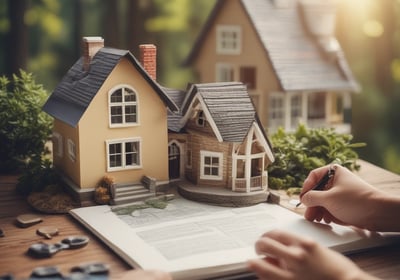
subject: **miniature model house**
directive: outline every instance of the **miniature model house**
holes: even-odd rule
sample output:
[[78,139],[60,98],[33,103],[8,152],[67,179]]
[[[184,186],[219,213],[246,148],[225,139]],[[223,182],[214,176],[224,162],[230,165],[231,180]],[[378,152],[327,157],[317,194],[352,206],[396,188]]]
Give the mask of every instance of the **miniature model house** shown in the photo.
[[188,179],[196,188],[213,187],[235,192],[257,194],[244,201],[248,204],[265,200],[267,192],[267,178],[266,167],[274,160],[269,143],[244,84],[239,82],[200,84],[190,85],[186,91],[175,90],[162,87],[155,81],[156,72],[156,50],[154,45],[140,45],[141,55],[140,62],[128,51],[104,47],[103,39],[98,37],[86,37],[83,41],[83,55],[71,68],[50,96],[43,109],[54,117],[53,140],[53,161],[55,168],[59,170],[68,184],[83,201],[87,200],[103,176],[107,175],[115,179],[115,184],[123,187],[137,185],[146,177],[160,185],[169,183],[171,179]]
[[49,98],[43,109],[54,117],[53,142],[54,165],[65,177],[78,193],[83,197],[85,190],[92,190],[104,175],[109,175],[115,178],[116,183],[140,182],[143,176],[155,178],[160,182],[168,182],[168,145],[167,108],[173,112],[178,109],[155,81],[155,47],[146,45],[141,47],[142,66],[129,51],[108,48],[104,48],[103,39],[96,37],[84,38],[83,55],[71,68]]
[[[168,93],[180,108],[180,116],[169,114],[170,168],[177,168],[170,173],[171,178],[183,173],[188,180],[199,186],[224,187],[236,192],[248,193],[267,190],[267,173],[266,168],[274,159],[268,139],[259,121],[254,107],[244,84],[239,82],[228,82],[224,83],[194,84],[189,86],[187,92],[183,93],[172,91]],[[182,160],[178,155],[185,150],[186,157]]]
[[350,128],[351,93],[359,90],[345,59],[340,46],[334,36],[335,16],[335,7],[331,1],[303,0],[218,0],[185,63],[194,68],[200,83],[214,82],[241,81],[247,85],[263,125],[271,130],[281,126],[290,131],[301,122],[311,127],[335,127],[339,131],[348,132]]

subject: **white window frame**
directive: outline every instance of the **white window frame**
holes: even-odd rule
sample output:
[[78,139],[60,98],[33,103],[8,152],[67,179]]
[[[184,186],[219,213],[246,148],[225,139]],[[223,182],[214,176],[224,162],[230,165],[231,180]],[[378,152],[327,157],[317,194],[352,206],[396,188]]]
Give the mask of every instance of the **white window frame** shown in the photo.
[[[142,151],[141,146],[142,148],[141,138],[127,138],[125,139],[120,139],[106,140],[107,171],[110,172],[123,170],[134,169],[138,169],[142,167]],[[126,156],[127,154],[125,148],[126,148],[125,144],[127,143],[131,143],[132,142],[138,143],[138,155],[139,159],[137,164],[127,165],[126,162]],[[116,166],[111,167],[110,164],[111,164],[110,159],[110,145],[113,144],[121,144],[121,166]]]
[[[274,127],[275,128],[280,126],[284,127],[285,123],[285,95],[282,93],[272,93],[269,98],[269,113],[270,127]],[[280,106],[273,106],[277,104],[273,100],[277,100]]]
[[72,162],[75,162],[76,160],[76,146],[72,139],[68,139],[67,141],[68,153],[69,157]]
[[226,63],[217,63],[216,66],[216,81],[219,82],[227,82],[234,81],[234,68],[232,64]]
[[[296,128],[299,123],[302,119],[303,114],[302,109],[303,111],[303,104],[302,97],[301,93],[291,93],[290,96],[290,119],[291,123],[290,124],[292,128]],[[295,101],[297,100],[298,102]]]
[[63,156],[63,138],[61,134],[57,132],[53,132],[53,153],[58,157],[62,158]]
[[[137,126],[139,123],[139,104],[138,95],[136,90],[130,86],[126,84],[121,84],[119,85],[114,87],[109,91],[108,96],[109,119],[109,127],[111,128],[120,127]],[[134,106],[136,110],[136,121],[134,122],[126,122],[126,118],[127,114],[126,111],[127,106]],[[112,116],[113,118],[112,111],[111,113],[113,107],[121,107],[122,109],[121,115],[122,119],[122,121],[117,123],[113,123],[112,120]],[[114,93],[118,90],[122,89],[122,101],[120,102],[111,102],[111,98]],[[134,93],[135,97],[135,101],[126,101],[124,100],[125,96],[125,89],[128,89]]]
[[[223,153],[217,152],[206,151],[202,150],[204,151],[200,151],[200,159],[201,157],[200,164],[200,179],[209,180],[222,180],[223,176],[222,177],[223,169]],[[206,167],[205,160],[206,157],[217,158],[219,159],[217,169],[218,167],[218,175],[213,175],[205,174],[204,169]]]
[[242,44],[242,31],[240,26],[234,25],[218,25],[216,28],[216,50],[217,54],[237,55],[241,54]]

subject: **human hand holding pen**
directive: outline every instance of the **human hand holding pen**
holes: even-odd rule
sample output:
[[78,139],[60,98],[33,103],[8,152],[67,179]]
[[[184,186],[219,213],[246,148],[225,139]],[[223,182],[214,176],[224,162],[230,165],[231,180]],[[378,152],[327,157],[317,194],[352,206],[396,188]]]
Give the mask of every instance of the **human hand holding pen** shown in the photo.
[[[347,224],[372,230],[389,231],[400,231],[400,223],[397,216],[400,211],[400,197],[391,196],[375,188],[345,168],[338,165],[322,167],[312,171],[305,181],[301,195],[301,201],[307,208],[305,212],[305,218],[311,221],[335,222],[341,224]],[[248,269],[256,273],[259,279],[287,280],[292,279],[330,279],[334,280],[353,279],[360,279],[367,280],[378,279],[364,272],[344,256],[318,244],[314,241],[288,232],[275,230],[264,234],[256,243],[256,250],[259,255],[263,255],[266,257],[248,261]],[[329,176],[329,170],[334,167],[334,176]]]
[[357,227],[371,230],[386,231],[400,231],[400,224],[394,214],[399,212],[400,198],[391,196],[372,186],[354,174],[346,168],[339,165],[335,165],[335,174],[331,179],[329,183],[323,191],[313,191],[311,190],[315,185],[327,172],[332,167],[326,166],[313,170],[304,182],[301,194],[301,201],[307,208],[304,215],[307,220],[314,221],[319,221],[323,220],[328,223],[333,222],[346,225],[352,225]]

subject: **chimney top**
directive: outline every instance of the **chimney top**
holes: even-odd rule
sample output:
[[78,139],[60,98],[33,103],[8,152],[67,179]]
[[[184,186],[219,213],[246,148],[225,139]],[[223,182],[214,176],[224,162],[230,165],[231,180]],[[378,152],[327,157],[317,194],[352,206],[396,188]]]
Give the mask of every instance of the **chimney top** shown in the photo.
[[88,71],[90,67],[90,63],[92,59],[99,49],[103,48],[104,46],[104,40],[102,37],[98,37],[92,36],[94,37],[83,37],[82,44],[83,67],[84,71]]
[[156,80],[156,56],[157,50],[155,45],[151,44],[141,44],[143,45],[139,45],[140,53],[140,62],[142,66],[148,74],[153,80]]

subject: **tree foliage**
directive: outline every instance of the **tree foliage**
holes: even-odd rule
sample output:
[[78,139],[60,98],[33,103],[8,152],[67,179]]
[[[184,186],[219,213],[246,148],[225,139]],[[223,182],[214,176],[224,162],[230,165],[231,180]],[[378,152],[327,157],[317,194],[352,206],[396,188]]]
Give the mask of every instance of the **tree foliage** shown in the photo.
[[39,159],[47,152],[45,144],[49,139],[51,133],[52,121],[50,117],[42,111],[42,107],[48,95],[41,85],[35,83],[33,75],[20,70],[19,75],[13,75],[12,79],[10,80],[4,76],[0,77],[0,160],[0,173],[15,171],[20,169],[31,160]]
[[353,149],[365,146],[365,143],[351,143],[353,137],[349,134],[338,134],[332,129],[327,128],[309,129],[300,124],[296,131],[292,133],[286,132],[280,128],[276,133],[271,136],[271,140],[275,157],[275,162],[271,164],[268,170],[269,176],[269,186],[273,189],[286,189],[296,187],[301,187],[309,172],[314,169],[334,162],[338,163],[352,170],[358,170],[359,166],[356,161],[358,158],[358,153]]

